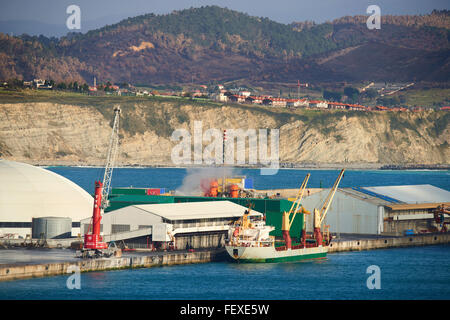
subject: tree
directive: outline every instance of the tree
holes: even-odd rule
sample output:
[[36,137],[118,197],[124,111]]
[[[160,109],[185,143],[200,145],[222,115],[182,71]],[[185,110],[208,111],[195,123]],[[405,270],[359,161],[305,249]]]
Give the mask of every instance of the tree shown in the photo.
[[376,98],[378,95],[378,91],[376,89],[370,88],[368,89],[364,92],[364,94],[367,98],[372,99]]
[[355,102],[358,100],[359,94],[359,90],[355,88],[351,87],[345,87],[344,89],[344,93],[348,98],[350,101]]
[[342,98],[342,94],[338,92],[328,91],[329,90],[324,90],[323,94],[323,98],[326,100],[334,101],[336,102],[340,102]]
[[84,83],[81,87],[81,91],[86,92],[89,90],[89,87],[87,83]]
[[64,90],[68,88],[67,87],[66,83],[62,82],[61,82],[57,84],[56,88],[60,90]]

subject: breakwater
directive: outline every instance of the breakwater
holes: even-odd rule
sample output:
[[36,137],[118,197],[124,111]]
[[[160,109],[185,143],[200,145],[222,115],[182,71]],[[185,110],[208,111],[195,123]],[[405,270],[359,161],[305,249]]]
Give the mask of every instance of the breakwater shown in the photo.
[[328,252],[355,251],[389,248],[401,247],[418,246],[441,244],[445,244],[450,242],[450,233],[442,233],[440,234],[436,234],[416,235],[397,237],[388,237],[384,238],[382,237],[363,239],[333,241],[330,245]]
[[0,281],[14,280],[30,278],[70,274],[76,267],[80,272],[101,271],[135,268],[144,268],[184,264],[203,263],[226,259],[226,253],[224,249],[216,249],[194,252],[162,252],[157,254],[122,257],[118,258],[82,259],[75,261],[28,264],[8,264],[0,265]]

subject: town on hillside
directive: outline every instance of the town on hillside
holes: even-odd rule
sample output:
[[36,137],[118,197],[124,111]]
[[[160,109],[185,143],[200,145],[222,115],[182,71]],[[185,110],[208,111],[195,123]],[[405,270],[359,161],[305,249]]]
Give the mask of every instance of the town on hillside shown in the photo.
[[[111,95],[122,96],[149,96],[179,98],[186,98],[234,104],[256,105],[283,108],[300,108],[326,110],[371,111],[379,111],[416,112],[426,110],[450,110],[450,106],[442,106],[435,108],[417,106],[409,107],[401,104],[386,106],[380,104],[373,106],[368,106],[357,103],[352,103],[352,96],[366,93],[371,95],[380,97],[377,102],[387,99],[396,100],[392,98],[382,98],[391,96],[398,92],[414,85],[414,83],[400,84],[377,83],[373,82],[359,89],[347,86],[344,91],[344,97],[340,93],[324,90],[322,99],[314,99],[307,97],[300,97],[300,87],[309,87],[308,83],[297,83],[298,93],[296,98],[276,96],[268,94],[254,93],[247,88],[235,87],[227,88],[223,85],[190,85],[188,90],[184,90],[180,87],[175,86],[176,90],[160,90],[144,89],[128,83],[113,84],[109,82],[97,84],[96,78],[93,78],[93,85],[80,84],[76,82],[64,83],[56,83],[52,80],[35,79],[28,81],[18,80],[0,81],[0,87],[9,89],[53,90],[78,92],[93,96],[107,96]],[[342,97],[347,101],[341,102]]]

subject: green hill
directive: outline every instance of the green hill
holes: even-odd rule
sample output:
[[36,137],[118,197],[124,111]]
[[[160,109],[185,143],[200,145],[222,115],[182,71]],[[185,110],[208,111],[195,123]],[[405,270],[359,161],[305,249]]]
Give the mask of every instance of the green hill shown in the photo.
[[272,81],[301,79],[308,81],[332,81],[379,80],[390,81],[419,80],[448,81],[449,54],[450,50],[448,22],[450,18],[448,11],[435,11],[429,15],[405,18],[404,16],[386,19],[381,30],[368,30],[362,17],[342,18],[331,23],[299,25],[295,24],[288,25],[275,22],[267,18],[253,17],[243,13],[215,6],[208,6],[177,11],[163,15],[148,14],[126,19],[119,23],[81,34],[69,34],[61,39],[25,36],[16,37],[0,34],[0,79],[20,78],[29,79],[33,77],[50,78],[59,81],[91,81],[94,75],[101,81],[144,83],[170,83],[218,81],[241,79]]

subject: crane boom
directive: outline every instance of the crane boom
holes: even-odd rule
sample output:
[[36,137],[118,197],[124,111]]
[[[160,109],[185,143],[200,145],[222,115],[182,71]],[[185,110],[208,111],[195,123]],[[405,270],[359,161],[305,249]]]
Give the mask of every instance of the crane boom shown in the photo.
[[[314,237],[316,240],[318,246],[322,246],[323,242],[323,236],[321,230],[321,226],[326,216],[327,212],[329,208],[336,191],[346,169],[342,169],[340,173],[328,195],[320,209],[314,209]],[[326,244],[330,242],[329,237],[326,241]]]
[[319,212],[320,216],[320,224],[322,223],[326,215],[333,198],[340,182],[342,178],[345,171],[345,169],[342,169],[331,190],[326,199]]
[[310,176],[310,173],[308,173],[305,178],[300,188],[297,196],[290,210],[290,212],[291,214],[295,204],[296,203],[297,203],[292,217],[289,223],[289,229],[290,229],[292,225],[296,215],[298,211],[298,208],[300,204],[303,197],[304,192]]
[[113,170],[117,156],[119,143],[119,119],[121,110],[119,105],[114,108],[115,117],[114,115],[113,129],[111,134],[107,156],[103,181],[102,197],[101,208],[104,209],[109,206],[108,197],[111,187],[111,182]]

